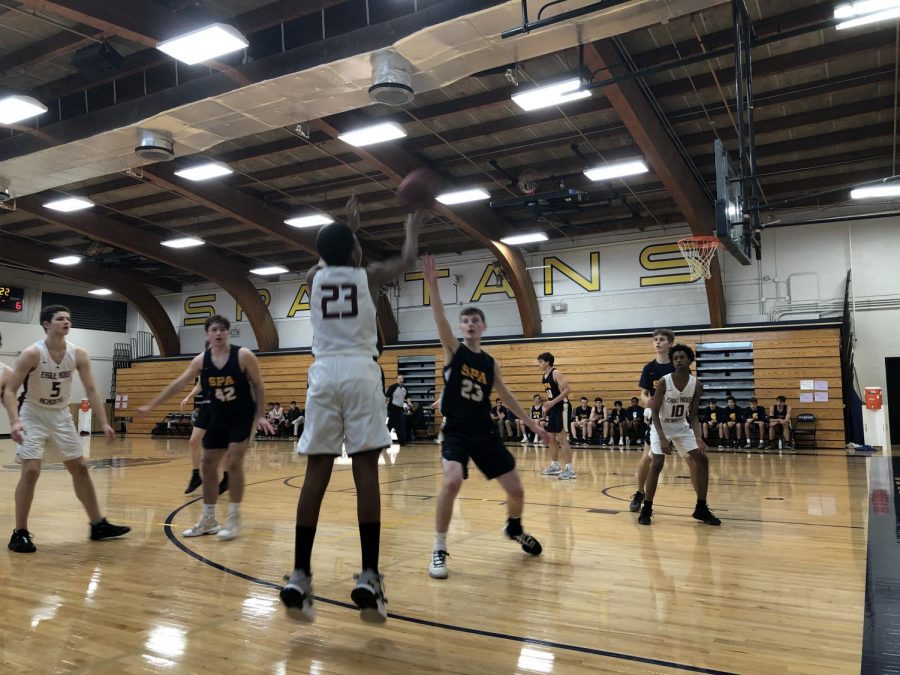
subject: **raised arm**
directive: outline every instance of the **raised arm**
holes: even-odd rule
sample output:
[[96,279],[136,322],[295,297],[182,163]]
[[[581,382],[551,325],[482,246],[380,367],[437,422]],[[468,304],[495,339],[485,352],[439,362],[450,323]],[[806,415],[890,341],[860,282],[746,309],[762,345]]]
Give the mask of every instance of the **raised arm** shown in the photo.
[[418,209],[408,216],[405,225],[405,239],[401,256],[388,259],[384,261],[373,262],[366,267],[366,271],[370,286],[378,287],[394,280],[403,272],[415,266],[416,258],[418,251],[418,232],[428,216],[428,212]]
[[17,443],[24,443],[23,435],[24,427],[19,417],[18,406],[15,394],[24,382],[30,371],[38,366],[40,361],[40,355],[38,347],[33,345],[24,350],[16,360],[6,383],[3,395],[3,403],[8,415],[11,427],[11,438]]
[[249,349],[243,347],[238,351],[239,364],[247,377],[253,389],[257,409],[256,413],[257,421],[257,426],[263,428],[267,433],[274,434],[275,430],[270,421],[266,418],[265,409],[265,386],[260,373],[257,358]]
[[115,440],[115,432],[110,425],[106,415],[104,403],[96,386],[92,373],[90,365],[90,359],[88,353],[83,348],[76,348],[76,366],[87,396],[92,407],[93,412],[98,418],[101,426],[109,442]]
[[502,378],[499,365],[495,360],[494,365],[494,380],[493,387],[507,407],[530,429],[548,445],[551,435],[528,414],[509,390]]
[[202,353],[194,357],[183,373],[177,378],[171,382],[157,395],[151,399],[151,401],[137,409],[140,416],[146,416],[158,405],[163,402],[182,389],[200,374],[202,368],[203,358]]
[[454,335],[451,327],[446,317],[439,289],[436,265],[433,257],[425,254],[421,259],[424,278],[429,288],[432,312],[444,352],[445,363],[449,363],[459,346],[459,342]]
[[346,221],[352,232],[356,232],[359,228],[361,223],[360,216],[360,207],[357,195],[354,192],[348,200],[345,207],[346,211]]

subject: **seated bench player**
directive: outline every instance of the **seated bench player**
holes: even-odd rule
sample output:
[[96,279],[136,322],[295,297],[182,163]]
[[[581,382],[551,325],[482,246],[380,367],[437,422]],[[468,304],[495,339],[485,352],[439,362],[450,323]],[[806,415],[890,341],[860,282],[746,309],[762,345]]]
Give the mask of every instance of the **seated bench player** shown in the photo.
[[744,411],[744,423],[746,443],[747,448],[751,448],[751,430],[756,425],[759,436],[758,447],[760,449],[765,448],[765,443],[767,423],[767,417],[764,409],[758,405],[757,397],[750,397],[750,404]]

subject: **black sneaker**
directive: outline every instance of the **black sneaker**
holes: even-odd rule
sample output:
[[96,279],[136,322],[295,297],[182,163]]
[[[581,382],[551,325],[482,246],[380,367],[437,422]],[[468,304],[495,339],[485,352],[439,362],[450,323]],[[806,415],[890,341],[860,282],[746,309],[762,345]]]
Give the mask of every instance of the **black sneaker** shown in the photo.
[[96,541],[120,537],[130,532],[130,527],[126,526],[110,524],[104,517],[99,523],[91,525],[90,539]]
[[514,536],[510,534],[507,527],[504,532],[508,538],[515,541],[521,545],[523,551],[533,556],[539,556],[542,552],[542,546],[532,535],[522,532],[520,535]]
[[202,480],[200,476],[199,471],[194,470],[191,475],[188,486],[184,492],[184,494],[189,494],[198,488],[202,484]]
[[642,525],[651,525],[652,510],[651,506],[643,505],[640,511],[640,515],[638,519],[638,523]]
[[721,525],[721,520],[714,516],[708,508],[709,507],[701,507],[697,506],[692,515],[693,518],[701,521],[708,525],[715,526]]
[[229,484],[228,472],[224,472],[223,478],[221,480],[218,487],[218,494],[220,495],[228,490]]
[[629,506],[630,512],[638,512],[641,508],[642,503],[644,498],[644,493],[638,491],[634,494]]
[[36,551],[36,547],[33,542],[33,535],[25,529],[14,529],[8,547],[9,550],[19,553],[32,553]]

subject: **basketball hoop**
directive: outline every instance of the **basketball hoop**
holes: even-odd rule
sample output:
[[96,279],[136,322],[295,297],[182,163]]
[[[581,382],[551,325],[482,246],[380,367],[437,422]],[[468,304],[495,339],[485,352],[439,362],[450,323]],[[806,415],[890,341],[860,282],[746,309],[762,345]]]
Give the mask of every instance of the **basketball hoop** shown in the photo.
[[678,241],[678,246],[685,260],[690,267],[690,280],[695,281],[703,277],[707,279],[711,278],[710,268],[712,260],[721,244],[720,240],[714,236],[691,236]]
[[536,192],[539,182],[540,177],[537,171],[530,168],[526,168],[521,173],[518,179],[518,186],[520,191],[525,195],[532,195]]

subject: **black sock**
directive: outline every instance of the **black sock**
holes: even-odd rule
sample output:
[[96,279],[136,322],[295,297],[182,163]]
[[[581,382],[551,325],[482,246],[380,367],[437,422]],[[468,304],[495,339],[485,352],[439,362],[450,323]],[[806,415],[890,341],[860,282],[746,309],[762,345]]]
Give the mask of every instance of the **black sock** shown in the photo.
[[375,522],[359,523],[359,527],[362,557],[362,569],[371,569],[378,574],[378,565],[380,545],[380,530],[381,524],[379,520]]
[[199,468],[194,468],[196,469],[192,469],[192,476],[199,476]]
[[696,508],[707,508],[707,504],[706,500],[702,500],[698,499],[697,501]]
[[510,517],[508,520],[507,531],[511,536],[515,537],[520,535],[524,532],[521,523],[521,518],[514,518]]
[[652,504],[653,504],[652,500],[644,500],[643,504],[644,508],[648,508],[648,509],[652,508]]
[[316,532],[316,526],[303,526],[297,525],[295,528],[295,546],[294,569],[299,569],[311,576],[311,555]]
[[638,490],[637,493],[641,498],[643,498],[645,494],[643,491]]

